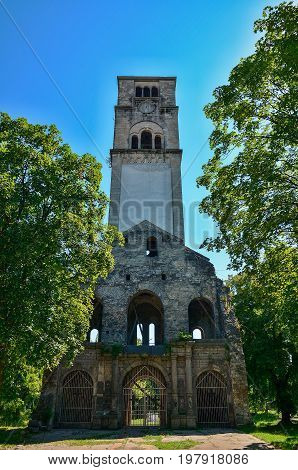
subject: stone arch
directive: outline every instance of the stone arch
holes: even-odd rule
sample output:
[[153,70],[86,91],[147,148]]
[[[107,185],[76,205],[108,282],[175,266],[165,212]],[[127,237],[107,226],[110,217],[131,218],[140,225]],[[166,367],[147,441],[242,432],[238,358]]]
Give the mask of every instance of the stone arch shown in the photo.
[[197,401],[198,424],[209,425],[224,426],[230,424],[230,416],[228,394],[228,384],[224,375],[220,372],[210,368],[204,371],[199,374],[196,381]]
[[[159,297],[151,291],[143,290],[133,296],[130,300],[127,311],[127,344],[137,346],[149,346],[149,326],[152,322],[155,326],[155,345],[159,345],[163,344],[164,330],[164,324],[163,306]],[[141,333],[141,341],[138,341],[138,326]]]
[[167,385],[166,380],[161,370],[153,365],[145,364],[141,364],[131,368],[125,375],[122,383],[123,391],[123,399],[124,421],[124,426],[142,426],[146,427],[151,426],[155,426],[165,427],[167,419]]
[[137,367],[145,365],[155,367],[153,368],[159,369],[159,370],[163,376],[164,377],[167,388],[169,388],[171,383],[170,377],[166,369],[161,365],[153,360],[146,358],[146,360],[142,359],[137,359],[132,362],[128,366],[123,369],[120,375],[120,378],[119,383],[123,384],[126,375],[133,369]]
[[137,123],[136,123],[130,128],[129,137],[129,145],[132,149],[133,137],[134,140],[138,139],[138,147],[142,148],[141,142],[142,140],[142,134],[145,132],[150,132],[152,136],[152,142],[151,149],[161,149],[165,146],[164,140],[165,142],[164,132],[163,128],[157,123],[152,121],[142,121]]
[[207,299],[202,297],[191,299],[188,307],[188,311],[189,331],[191,335],[195,329],[201,329],[204,333],[204,339],[210,339],[215,338],[215,328],[214,309],[212,303]]

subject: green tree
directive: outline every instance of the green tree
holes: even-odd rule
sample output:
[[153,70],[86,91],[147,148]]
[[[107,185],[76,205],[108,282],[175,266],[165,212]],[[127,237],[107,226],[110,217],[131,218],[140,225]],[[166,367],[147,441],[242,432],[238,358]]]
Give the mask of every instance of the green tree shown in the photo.
[[205,240],[204,245],[211,249],[228,249],[234,268],[246,265],[253,265],[265,248],[273,245],[278,240],[286,241],[290,245],[297,244],[297,216],[298,162],[297,158],[298,126],[297,111],[298,49],[298,7],[290,2],[265,8],[262,19],[255,22],[255,31],[263,34],[257,42],[254,54],[242,60],[231,72],[228,84],[217,88],[213,93],[215,101],[205,107],[206,116],[212,120],[215,127],[210,138],[210,145],[214,154],[204,167],[204,174],[198,178],[198,185],[206,187],[211,193],[200,203],[201,211],[208,213],[219,225],[219,235],[213,239]]
[[99,277],[105,277],[113,267],[112,245],[122,238],[113,228],[102,224],[108,200],[100,189],[101,177],[101,165],[89,154],[77,155],[62,141],[60,133],[54,125],[46,126],[29,124],[25,118],[13,119],[3,112],[0,116],[0,376],[1,407],[19,399],[24,403],[29,389],[26,371],[35,372],[36,384],[41,371],[55,367],[62,358],[69,362],[80,351],[88,328],[95,284]]
[[275,400],[285,422],[296,407],[294,392],[295,386],[294,371],[297,375],[297,325],[295,281],[297,277],[297,192],[298,186],[297,129],[298,29],[298,7],[292,2],[284,2],[275,7],[265,7],[262,18],[255,22],[254,31],[260,35],[253,54],[241,60],[230,74],[228,84],[217,88],[214,92],[214,101],[205,107],[206,116],[213,121],[214,129],[210,137],[210,144],[213,154],[203,169],[203,175],[197,179],[198,185],[206,188],[209,192],[200,205],[200,210],[207,213],[218,224],[219,232],[216,237],[206,239],[203,244],[208,249],[226,249],[231,258],[231,267],[242,272],[231,281],[234,294],[233,300],[236,313],[242,327],[242,335],[251,385],[256,399],[264,395]]
[[258,262],[252,272],[245,272],[233,277],[229,282],[232,290],[235,313],[240,322],[249,383],[252,393],[252,400],[259,403],[274,402],[277,409],[282,413],[282,421],[287,424],[290,420],[290,416],[296,412],[298,403],[298,325],[297,308],[298,288],[296,268],[298,261],[297,250],[281,244],[267,253],[266,259]]

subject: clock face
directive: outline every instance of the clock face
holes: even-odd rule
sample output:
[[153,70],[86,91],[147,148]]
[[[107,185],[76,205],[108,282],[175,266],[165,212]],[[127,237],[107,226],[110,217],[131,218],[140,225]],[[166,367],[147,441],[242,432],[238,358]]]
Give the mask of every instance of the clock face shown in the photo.
[[142,113],[152,113],[155,109],[155,104],[150,101],[145,101],[140,104],[139,109]]

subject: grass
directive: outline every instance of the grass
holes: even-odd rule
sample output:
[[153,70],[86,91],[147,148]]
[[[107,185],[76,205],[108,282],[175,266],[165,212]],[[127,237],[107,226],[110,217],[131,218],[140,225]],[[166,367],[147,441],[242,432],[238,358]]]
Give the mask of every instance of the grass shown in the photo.
[[0,427],[0,448],[7,448],[14,447],[17,445],[25,444],[28,433],[25,428],[4,427]]
[[272,445],[277,449],[292,450],[298,449],[298,425],[296,424],[284,425],[280,423],[280,419],[277,413],[273,412],[269,412],[267,413],[257,413],[252,416],[253,420],[253,424],[239,427],[239,429],[243,432],[251,434],[260,439]]
[[104,445],[108,445],[116,443],[120,443],[120,442],[124,444],[127,440],[128,439],[123,440],[117,439],[106,440],[93,438],[84,438],[82,439],[66,440],[62,441],[54,442],[55,445],[80,446],[85,446]]
[[187,450],[193,448],[194,446],[199,444],[199,442],[188,439],[184,440],[168,441],[163,441],[163,438],[167,436],[164,435],[149,435],[144,437],[144,441],[149,444],[155,446],[157,449],[162,450]]

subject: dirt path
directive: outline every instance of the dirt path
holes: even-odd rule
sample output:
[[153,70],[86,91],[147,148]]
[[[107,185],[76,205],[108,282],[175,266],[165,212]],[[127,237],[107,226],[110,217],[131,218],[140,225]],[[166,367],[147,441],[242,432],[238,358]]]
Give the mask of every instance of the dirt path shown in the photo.
[[35,434],[31,437],[30,444],[13,446],[13,448],[21,450],[31,450],[35,449],[58,450],[104,449],[111,450],[146,450],[158,448],[156,439],[163,444],[169,443],[170,448],[175,448],[175,441],[182,450],[185,443],[185,449],[226,450],[261,449],[272,449],[272,447],[266,443],[249,434],[245,434],[236,430],[214,429],[210,429],[202,431],[182,431],[178,430],[169,432],[159,433],[152,431],[139,430],[123,431],[107,431],[64,429],[60,429],[49,432]]

